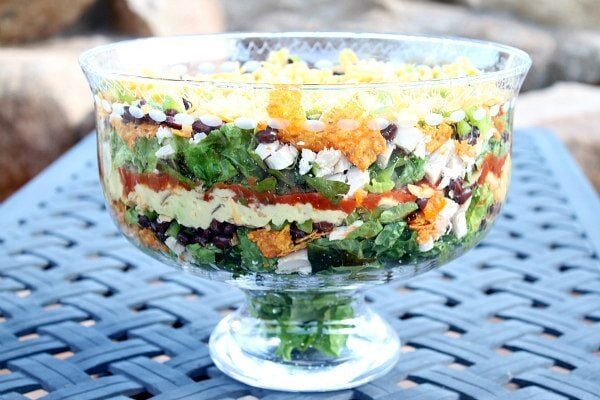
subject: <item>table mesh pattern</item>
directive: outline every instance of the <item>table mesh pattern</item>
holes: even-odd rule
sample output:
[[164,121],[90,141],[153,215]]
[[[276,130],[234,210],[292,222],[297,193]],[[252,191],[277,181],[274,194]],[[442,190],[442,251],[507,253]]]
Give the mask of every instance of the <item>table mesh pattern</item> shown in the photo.
[[316,395],[276,393],[249,387],[224,376],[212,364],[207,351],[207,339],[214,324],[241,301],[240,291],[168,268],[142,254],[119,235],[107,214],[99,188],[91,138],[78,151],[87,153],[48,188],[37,193],[38,199],[24,214],[11,216],[15,222],[4,224],[0,233],[0,398],[13,400],[29,398],[62,399],[285,399],[386,400],[397,399],[600,399],[600,268],[595,239],[589,237],[547,159],[532,133],[520,132],[515,143],[513,182],[508,202],[489,236],[475,249],[451,264],[406,282],[388,284],[368,291],[368,302],[391,322],[403,342],[403,355],[394,370],[382,379],[352,390]]

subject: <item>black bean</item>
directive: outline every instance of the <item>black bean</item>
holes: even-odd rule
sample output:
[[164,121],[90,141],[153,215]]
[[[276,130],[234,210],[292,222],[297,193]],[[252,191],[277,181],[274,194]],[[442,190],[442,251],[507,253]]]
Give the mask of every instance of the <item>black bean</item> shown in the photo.
[[508,130],[506,130],[502,133],[501,138],[503,142],[508,142],[510,138],[510,134]]
[[472,195],[472,191],[470,187],[467,187],[462,190],[459,194],[454,194],[453,198],[457,203],[461,205],[465,203],[471,196]]
[[472,126],[471,130],[467,137],[468,137],[468,144],[473,145],[475,145],[479,136],[480,136],[480,132],[478,128],[476,126]]
[[256,133],[256,138],[259,143],[272,143],[278,140],[277,131],[271,128],[267,128],[265,129],[260,131]]
[[181,128],[182,130],[182,125],[175,122],[173,116],[167,116],[167,117],[164,123],[165,123],[165,125],[171,128],[180,130]]
[[319,222],[313,223],[313,229],[319,232],[328,232],[332,230],[333,230],[334,226],[333,224],[325,221],[321,221],[323,222]]
[[220,222],[216,220],[212,220],[209,226],[209,229],[213,230],[216,233],[223,233],[223,223]]
[[309,235],[308,234],[300,229],[298,227],[296,223],[294,223],[290,225],[290,233],[293,241],[295,242],[303,238],[304,238]]
[[192,130],[195,132],[209,134],[212,130],[220,128],[218,127],[211,127],[207,125],[206,125],[199,120],[196,120],[192,125]]
[[216,246],[216,247],[220,249],[224,249],[228,248],[232,246],[232,242],[231,238],[230,238],[219,236],[216,237],[212,239],[212,244]]
[[463,190],[463,183],[462,179],[458,178],[459,179],[452,179],[449,184],[447,189],[448,189],[449,195],[451,191],[455,195],[460,194]]
[[222,231],[223,235],[227,237],[231,237],[235,234],[237,230],[237,226],[233,224],[227,222],[223,222],[224,226],[223,225]]
[[165,233],[169,227],[170,226],[170,222],[158,222],[158,220],[157,220],[150,222],[150,229],[156,233]]
[[335,71],[334,70],[333,75],[336,76],[344,75],[344,72],[340,71]]
[[138,218],[138,224],[143,228],[149,228],[151,223],[150,219],[145,215],[139,215]]
[[167,235],[165,233],[161,232],[156,232],[155,234],[158,240],[162,242],[165,242],[167,238]]
[[288,64],[290,64],[294,63],[294,60],[290,58],[288,58],[287,61]]
[[139,100],[138,105],[138,107],[140,107],[146,104],[148,102],[144,99],[140,99],[142,100]]
[[193,243],[197,243],[203,245],[203,246],[210,242],[214,235],[213,234],[209,229],[206,229],[206,230],[198,228],[192,235],[192,239],[191,239]]
[[129,106],[125,106],[124,108],[124,112],[122,116],[123,121],[126,122],[126,123],[135,121],[135,117],[133,117],[129,111]]
[[421,211],[422,210],[423,210],[427,204],[428,203],[428,199],[422,198],[418,198],[416,199],[416,203]]
[[192,107],[192,103],[188,100],[186,98],[182,98],[182,100],[185,110],[187,110]]
[[381,133],[384,138],[385,139],[389,141],[393,140],[397,134],[398,128],[396,124],[390,123],[387,127],[382,130],[381,129]]
[[192,239],[189,234],[184,231],[185,230],[180,230],[180,232],[178,233],[176,238],[179,243],[185,246],[191,243],[192,241]]
[[164,110],[165,115],[167,116],[171,116],[171,117],[175,116],[178,112],[177,110],[173,109],[166,109],[168,110]]
[[419,213],[419,210],[416,210],[406,216],[406,222],[410,222],[416,219]]
[[486,229],[487,225],[487,219],[486,221],[485,219],[481,222],[479,230],[480,229],[482,231]]

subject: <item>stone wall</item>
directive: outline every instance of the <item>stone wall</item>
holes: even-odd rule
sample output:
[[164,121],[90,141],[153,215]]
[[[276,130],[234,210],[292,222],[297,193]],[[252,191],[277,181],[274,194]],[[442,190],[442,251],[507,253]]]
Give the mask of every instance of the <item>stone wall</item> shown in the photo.
[[[8,195],[59,155],[93,127],[90,95],[77,63],[77,54],[89,47],[131,36],[161,35],[229,31],[340,30],[390,32],[464,36],[501,42],[522,48],[532,55],[534,66],[525,84],[525,90],[539,89],[561,80],[600,84],[600,0],[439,0],[168,0],[0,0],[0,171],[0,199]],[[542,125],[552,120],[542,111],[552,109],[558,90],[564,92],[566,86],[559,85],[558,89],[542,92],[534,103],[523,117]],[[589,117],[578,121],[580,136],[594,143],[600,143],[600,130],[588,123]],[[571,140],[571,148],[589,168],[589,159],[599,159],[598,146],[574,146]],[[575,109],[580,101],[574,96],[571,101]],[[585,95],[598,90],[586,87]]]

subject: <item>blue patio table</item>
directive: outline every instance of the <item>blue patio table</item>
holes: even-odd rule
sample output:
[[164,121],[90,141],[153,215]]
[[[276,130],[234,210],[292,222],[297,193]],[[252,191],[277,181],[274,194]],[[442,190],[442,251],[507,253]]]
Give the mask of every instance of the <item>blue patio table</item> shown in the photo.
[[271,392],[243,385],[221,374],[211,363],[206,344],[212,326],[241,300],[239,291],[163,266],[134,248],[117,231],[106,212],[97,177],[94,136],[88,137],[0,206],[0,399],[12,400],[29,398],[62,399],[292,399],[379,400],[402,399],[600,399],[600,200],[560,142],[549,132],[530,130],[515,133],[513,179],[508,201],[490,235],[475,249],[450,264],[409,281],[382,286],[369,291],[367,300],[391,321],[403,342],[403,355],[394,370],[385,377],[357,389],[314,395]]

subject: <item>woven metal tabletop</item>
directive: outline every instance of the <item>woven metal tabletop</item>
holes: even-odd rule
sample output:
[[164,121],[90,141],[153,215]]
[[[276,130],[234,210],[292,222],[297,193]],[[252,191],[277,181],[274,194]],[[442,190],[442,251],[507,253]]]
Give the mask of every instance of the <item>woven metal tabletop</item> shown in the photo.
[[449,265],[406,282],[393,283],[368,291],[368,300],[397,330],[404,346],[400,361],[390,375],[356,389],[316,395],[276,393],[248,387],[224,376],[212,364],[207,351],[207,339],[214,324],[242,300],[238,290],[182,273],[149,258],[126,242],[108,217],[98,183],[93,137],[89,137],[0,207],[0,399],[32,398],[59,399],[271,399],[508,399],[600,399],[600,201],[557,138],[545,132],[521,131],[515,135],[513,181],[508,202],[491,233],[478,247]]

